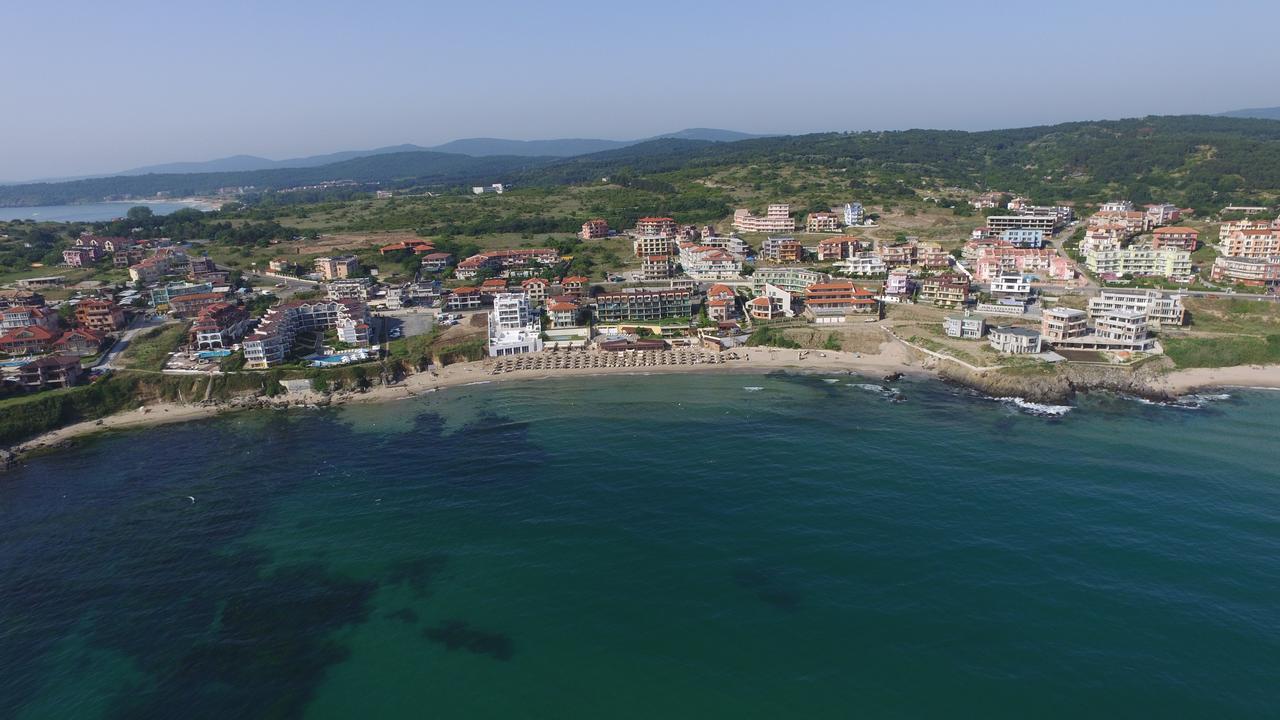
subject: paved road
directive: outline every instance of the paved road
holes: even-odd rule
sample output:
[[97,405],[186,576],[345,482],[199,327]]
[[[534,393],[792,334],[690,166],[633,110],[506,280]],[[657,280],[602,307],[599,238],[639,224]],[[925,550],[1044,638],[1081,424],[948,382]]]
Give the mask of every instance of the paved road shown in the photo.
[[176,320],[154,317],[138,316],[119,337],[107,352],[102,354],[93,368],[110,369],[124,369],[115,364],[119,357],[127,348],[134,337],[140,333],[162,326],[180,322]]

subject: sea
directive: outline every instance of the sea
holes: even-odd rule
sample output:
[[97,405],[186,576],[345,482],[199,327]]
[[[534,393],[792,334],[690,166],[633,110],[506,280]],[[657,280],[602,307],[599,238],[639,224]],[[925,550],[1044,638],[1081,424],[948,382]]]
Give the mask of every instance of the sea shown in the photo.
[[851,375],[703,374],[572,378],[463,386],[396,402],[311,410],[239,412],[210,420],[101,434],[29,461],[0,480],[0,717],[23,718],[1275,718],[1280,707],[1280,393],[1237,389],[1163,406],[1115,396],[1089,396],[1068,409],[990,399],[930,379],[883,383]]
[[42,222],[90,222],[107,221],[124,217],[130,208],[138,206],[148,206],[156,215],[166,215],[178,210],[190,208],[201,210],[213,209],[212,205],[206,203],[190,202],[174,202],[115,201],[106,202],[66,205],[15,207],[0,207],[0,221],[17,220],[30,220]]

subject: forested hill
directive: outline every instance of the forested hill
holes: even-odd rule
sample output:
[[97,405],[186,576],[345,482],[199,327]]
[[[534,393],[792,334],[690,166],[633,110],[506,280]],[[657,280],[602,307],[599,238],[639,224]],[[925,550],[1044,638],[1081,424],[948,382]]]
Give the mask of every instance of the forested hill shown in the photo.
[[532,183],[584,182],[611,175],[648,175],[684,170],[772,163],[792,163],[842,169],[849,174],[852,188],[866,182],[897,183],[910,188],[953,187],[1008,190],[1046,199],[1091,198],[1116,191],[1139,200],[1160,195],[1197,205],[1227,193],[1239,197],[1280,190],[1280,121],[1201,116],[1168,116],[1115,121],[1077,122],[1048,126],[980,132],[920,130],[821,134],[753,139],[728,144],[688,143],[666,140],[561,161],[530,170],[516,180]]
[[265,191],[344,179],[393,187],[443,187],[492,182],[538,185],[597,182],[602,178],[640,177],[683,171],[692,175],[732,166],[795,164],[834,168],[848,174],[851,188],[872,187],[997,189],[1027,194],[1038,200],[1090,199],[1118,193],[1137,201],[1165,198],[1199,207],[1224,199],[1244,200],[1280,191],[1280,121],[1206,116],[1171,116],[1068,124],[981,132],[922,130],[817,134],[749,139],[728,143],[663,138],[613,150],[567,158],[494,156],[479,157],[431,152],[390,153],[316,167],[220,173],[102,178],[63,183],[0,187],[0,205],[54,204],[98,200],[109,196],[206,193],[221,187],[251,185]]
[[317,184],[329,181],[350,181],[366,184],[383,183],[394,187],[398,180],[412,185],[444,186],[486,182],[501,182],[503,178],[555,160],[547,157],[488,156],[480,157],[425,151],[373,155],[315,167],[272,169],[230,172],[117,176],[61,182],[0,186],[0,206],[54,205],[96,201],[127,196],[138,198],[165,192],[175,196],[188,196],[212,193],[220,188],[252,186],[260,190],[277,190]]

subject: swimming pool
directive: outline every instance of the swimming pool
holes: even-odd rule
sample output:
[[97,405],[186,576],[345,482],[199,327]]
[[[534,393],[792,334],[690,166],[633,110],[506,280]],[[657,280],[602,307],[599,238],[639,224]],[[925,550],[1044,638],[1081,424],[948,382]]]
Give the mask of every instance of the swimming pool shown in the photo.
[[228,357],[233,353],[229,350],[213,350],[211,351],[201,351],[196,354],[199,360]]

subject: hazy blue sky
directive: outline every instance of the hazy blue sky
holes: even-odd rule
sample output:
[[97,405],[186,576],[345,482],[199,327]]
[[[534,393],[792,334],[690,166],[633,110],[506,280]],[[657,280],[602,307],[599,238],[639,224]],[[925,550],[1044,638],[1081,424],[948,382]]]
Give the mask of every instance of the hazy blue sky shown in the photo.
[[245,153],[277,158],[411,142],[426,145],[468,136],[634,138],[698,125],[758,132],[930,128],[988,129],[1072,120],[1215,111],[1280,104],[1279,2],[1274,0],[1137,2],[1084,0],[1009,5],[953,2],[713,2],[654,0],[633,3],[484,1],[438,3],[420,0],[373,2],[277,1],[200,3],[79,0],[0,3],[6,48],[0,111],[0,180],[114,171],[141,165]]

